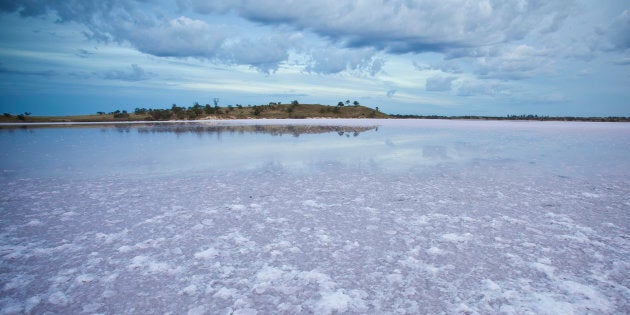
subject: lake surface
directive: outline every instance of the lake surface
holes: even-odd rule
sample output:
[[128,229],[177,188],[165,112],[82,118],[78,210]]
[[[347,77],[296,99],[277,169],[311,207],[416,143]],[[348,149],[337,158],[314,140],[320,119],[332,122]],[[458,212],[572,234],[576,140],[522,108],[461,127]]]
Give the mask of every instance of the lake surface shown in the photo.
[[630,123],[403,120],[247,120],[141,124],[32,125],[18,128],[0,127],[0,313],[22,312],[87,313],[309,313],[328,314],[336,312],[369,313],[630,313],[630,270]]

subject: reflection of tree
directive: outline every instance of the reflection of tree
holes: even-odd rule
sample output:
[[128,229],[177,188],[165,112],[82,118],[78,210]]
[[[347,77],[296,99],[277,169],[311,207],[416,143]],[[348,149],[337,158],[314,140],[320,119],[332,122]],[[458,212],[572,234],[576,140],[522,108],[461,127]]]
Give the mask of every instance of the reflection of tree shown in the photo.
[[247,133],[268,134],[276,136],[289,135],[297,137],[303,134],[317,134],[337,132],[342,134],[347,132],[351,132],[356,136],[365,131],[376,129],[376,126],[337,126],[315,125],[217,125],[211,126],[195,123],[178,124],[145,124],[137,127],[138,133],[172,133],[181,134],[186,133],[209,134],[236,133],[243,134]]
[[220,135],[224,133],[233,133],[243,134],[247,133],[268,134],[276,136],[289,135],[297,137],[303,134],[311,134],[336,133],[340,135],[349,134],[356,136],[363,132],[371,130],[377,130],[377,126],[344,126],[322,125],[210,125],[202,123],[183,123],[156,123],[116,124],[42,124],[7,126],[1,126],[0,129],[7,129],[10,131],[16,129],[30,130],[46,128],[98,128],[103,132],[114,130],[122,133],[126,133],[136,130],[139,134],[156,133],[168,133],[181,134],[192,133],[200,135],[207,134],[215,134]]

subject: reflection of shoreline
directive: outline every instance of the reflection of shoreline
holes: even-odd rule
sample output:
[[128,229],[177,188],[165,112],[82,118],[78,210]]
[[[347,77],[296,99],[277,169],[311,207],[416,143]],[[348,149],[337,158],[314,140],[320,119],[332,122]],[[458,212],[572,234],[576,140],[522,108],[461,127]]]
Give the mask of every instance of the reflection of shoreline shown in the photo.
[[36,125],[32,124],[26,125],[0,126],[0,130],[4,129],[10,132],[16,130],[28,130],[50,128],[98,128],[102,131],[114,130],[120,132],[127,132],[136,131],[141,134],[154,133],[167,133],[184,134],[188,133],[199,134],[221,134],[225,133],[238,134],[252,133],[263,134],[269,134],[275,136],[290,135],[297,137],[303,134],[311,134],[336,133],[340,135],[352,136],[357,136],[362,132],[373,130],[378,130],[377,126],[354,126],[332,125],[226,125],[211,125],[196,123],[178,123],[174,124],[154,123],[142,123],[140,124],[56,124],[51,125],[41,124]]
[[[218,126],[196,125],[154,125],[152,126],[143,126],[136,128],[139,133],[167,133],[171,132],[177,134],[191,133],[200,134],[216,134],[229,133],[233,134],[237,133],[242,134],[248,133],[269,134],[275,136],[290,135],[297,137],[303,134],[317,134],[337,132],[339,135],[350,134],[357,136],[362,132],[376,129],[376,126],[363,127],[357,126],[335,126],[313,125],[230,125]],[[128,125],[124,127],[130,128]]]

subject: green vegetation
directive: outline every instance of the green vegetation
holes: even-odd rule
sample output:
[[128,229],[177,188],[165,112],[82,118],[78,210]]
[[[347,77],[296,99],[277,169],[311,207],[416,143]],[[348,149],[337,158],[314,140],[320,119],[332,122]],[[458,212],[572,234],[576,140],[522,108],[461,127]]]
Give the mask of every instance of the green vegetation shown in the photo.
[[73,116],[33,116],[27,117],[30,113],[16,116],[6,113],[0,118],[0,122],[19,122],[23,121],[34,122],[95,122],[118,121],[153,121],[178,120],[225,119],[246,119],[257,118],[280,119],[291,118],[295,119],[314,118],[387,118],[387,115],[377,110],[361,106],[355,100],[355,107],[341,107],[316,104],[301,104],[295,99],[289,104],[283,104],[271,102],[267,105],[253,105],[244,106],[239,104],[222,107],[218,105],[219,100],[214,98],[214,107],[209,104],[202,105],[196,102],[191,107],[183,107],[173,104],[170,109],[158,109],[136,108],[131,114],[125,110],[118,110],[109,113],[99,112],[95,115]]

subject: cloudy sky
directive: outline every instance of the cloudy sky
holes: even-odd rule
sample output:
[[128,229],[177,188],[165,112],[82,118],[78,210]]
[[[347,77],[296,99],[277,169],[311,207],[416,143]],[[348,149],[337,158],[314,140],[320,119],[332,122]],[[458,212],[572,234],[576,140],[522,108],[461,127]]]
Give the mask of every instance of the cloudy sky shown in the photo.
[[279,0],[171,1],[149,0],[0,0],[0,111],[14,113],[28,111],[36,115],[80,114],[140,107],[165,108],[175,103],[181,106],[210,103],[215,96],[223,106],[230,104],[265,104],[273,101],[332,104],[347,99],[391,113],[462,115],[496,115],[519,114],[600,116],[630,116],[630,1],[515,0],[511,1],[455,0],[325,0],[311,1]]

